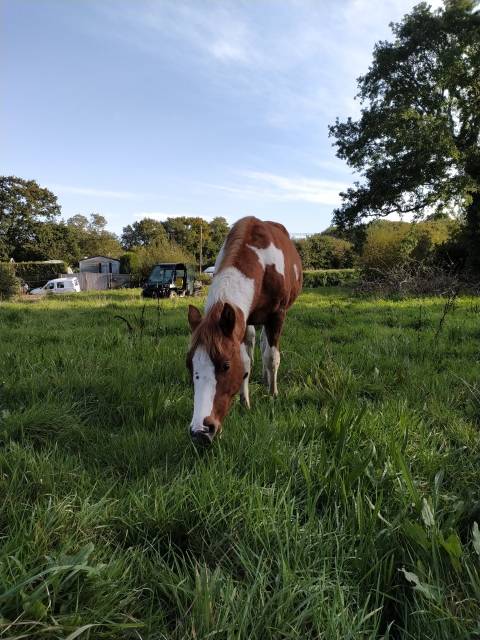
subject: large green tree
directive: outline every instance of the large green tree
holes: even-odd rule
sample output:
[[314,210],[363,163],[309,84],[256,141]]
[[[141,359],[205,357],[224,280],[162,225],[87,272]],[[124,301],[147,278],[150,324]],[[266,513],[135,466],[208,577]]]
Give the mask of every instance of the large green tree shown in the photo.
[[209,262],[213,263],[215,260],[222,246],[229,231],[229,226],[227,220],[223,217],[219,216],[212,219],[212,220],[208,225],[208,230],[209,232],[207,241],[204,247],[205,265]]
[[106,230],[107,221],[104,216],[97,213],[92,213],[89,218],[81,214],[76,214],[67,220],[67,227],[74,233],[79,252],[76,261],[86,256],[103,255],[117,258],[121,255],[122,249],[119,240],[115,234]]
[[200,244],[202,248],[203,265],[213,262],[228,232],[229,228],[227,221],[222,217],[216,217],[210,223],[200,217],[172,217],[167,219],[162,223],[169,239],[173,241],[190,254],[194,255],[198,262],[200,255]]
[[358,80],[362,112],[358,120],[337,121],[329,130],[336,139],[337,154],[361,175],[361,179],[343,194],[343,204],[334,214],[335,223],[344,227],[355,224],[369,216],[384,216],[392,213],[425,215],[433,210],[458,208],[464,214],[467,236],[467,248],[471,265],[480,268],[480,15],[477,0],[445,0],[444,8],[434,11],[425,3],[419,4],[398,24],[392,25],[394,42],[380,42],[375,46],[372,63],[367,73]]
[[157,241],[160,241],[167,238],[164,227],[161,222],[151,218],[146,217],[142,219],[124,227],[121,239],[123,247],[128,251],[136,247],[147,246]]
[[54,194],[47,189],[39,186],[37,182],[12,176],[0,176],[0,260],[6,260],[12,258],[17,261],[32,259],[31,255],[38,240],[38,230],[40,225],[46,222],[52,222],[60,213],[60,207]]

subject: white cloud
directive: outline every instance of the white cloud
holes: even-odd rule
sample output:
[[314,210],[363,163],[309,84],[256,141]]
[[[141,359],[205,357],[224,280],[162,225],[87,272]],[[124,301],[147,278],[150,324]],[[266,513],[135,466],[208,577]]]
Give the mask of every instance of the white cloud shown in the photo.
[[[161,221],[165,221],[167,218],[188,217],[200,217],[209,222],[216,216],[210,215],[204,215],[200,213],[196,212],[195,213],[189,212],[174,212],[146,211],[144,212],[140,212],[133,214],[135,220],[140,220],[144,218],[150,218]],[[222,216],[229,220],[228,216]]]
[[137,193],[125,191],[108,190],[92,188],[79,187],[63,185],[50,185],[50,187],[54,192],[62,194],[71,194],[92,197],[104,198],[125,199],[137,199],[151,196],[153,194],[141,193]]
[[209,184],[207,186],[243,197],[252,197],[257,199],[287,201],[300,201],[331,206],[336,206],[341,203],[339,193],[347,188],[348,184],[336,181],[316,179],[300,176],[291,177],[265,172],[247,171],[241,173],[247,180],[240,184],[227,185]]
[[[135,3],[122,3],[120,12],[118,2],[100,3],[100,10],[108,15],[112,35],[152,55],[166,57],[176,62],[182,58],[209,82],[217,84],[242,99],[250,95],[261,101],[261,108],[250,117],[277,128],[311,128],[313,133],[325,135],[326,122],[333,122],[336,116],[358,115],[359,105],[351,99],[356,92],[356,78],[369,69],[374,42],[391,36],[389,22],[398,20],[416,4],[417,0],[309,0],[285,0],[281,3],[271,2],[257,3],[239,0],[208,1],[178,0],[167,2],[144,0]],[[429,3],[436,7],[441,6],[442,0],[434,0]]]

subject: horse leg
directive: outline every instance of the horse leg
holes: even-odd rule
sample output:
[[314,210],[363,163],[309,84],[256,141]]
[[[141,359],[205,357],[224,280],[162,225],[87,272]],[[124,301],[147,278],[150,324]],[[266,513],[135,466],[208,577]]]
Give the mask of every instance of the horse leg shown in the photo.
[[265,330],[265,327],[262,327],[260,338],[260,346],[262,357],[262,376],[263,382],[268,389],[269,387],[269,375],[267,363],[267,351],[269,348],[268,342]]
[[271,315],[264,327],[262,358],[264,370],[266,374],[267,385],[272,396],[278,396],[277,379],[277,375],[280,362],[280,356],[279,343],[285,317],[285,311],[280,311]]
[[247,328],[244,340],[246,345],[248,355],[249,355],[251,365],[253,368],[254,359],[254,355],[255,343],[256,335],[255,326],[251,325],[248,325]]
[[246,408],[250,408],[249,391],[249,379],[253,363],[255,340],[255,326],[249,325],[246,330],[244,339],[241,345],[241,354],[244,371],[244,375],[240,391],[240,398],[241,402]]

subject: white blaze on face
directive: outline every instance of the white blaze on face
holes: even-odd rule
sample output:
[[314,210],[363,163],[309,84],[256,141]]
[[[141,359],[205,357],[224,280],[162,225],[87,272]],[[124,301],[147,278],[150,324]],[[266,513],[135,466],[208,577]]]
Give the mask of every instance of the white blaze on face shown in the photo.
[[204,347],[198,346],[192,360],[194,392],[194,409],[192,421],[190,427],[192,432],[205,430],[204,419],[212,414],[213,406],[216,390],[216,379],[214,366]]

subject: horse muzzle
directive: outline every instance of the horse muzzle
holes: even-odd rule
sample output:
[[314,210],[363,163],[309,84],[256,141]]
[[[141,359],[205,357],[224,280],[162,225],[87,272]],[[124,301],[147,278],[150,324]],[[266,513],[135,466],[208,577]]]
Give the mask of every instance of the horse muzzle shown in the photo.
[[204,419],[204,422],[202,426],[190,425],[190,434],[193,442],[198,445],[203,446],[209,446],[212,442],[216,434],[220,428],[220,423],[216,420],[210,417]]

